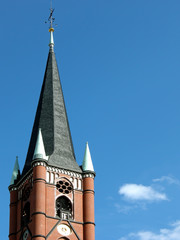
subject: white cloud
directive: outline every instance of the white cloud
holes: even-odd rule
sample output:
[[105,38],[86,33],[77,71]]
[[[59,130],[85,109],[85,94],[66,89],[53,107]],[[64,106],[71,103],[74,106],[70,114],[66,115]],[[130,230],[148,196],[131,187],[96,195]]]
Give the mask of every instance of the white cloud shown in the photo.
[[159,233],[155,233],[150,231],[140,231],[136,233],[130,233],[127,237],[123,237],[118,240],[179,240],[180,238],[180,221],[176,221],[175,223],[171,225],[171,228],[160,229]]
[[173,184],[180,185],[180,181],[177,179],[171,176],[162,176],[161,178],[153,179],[153,182],[167,182],[169,184]]
[[166,194],[162,193],[159,192],[154,189],[150,186],[146,186],[139,184],[141,185],[133,184],[126,184],[119,188],[119,194],[124,196],[126,198],[124,199],[136,201],[140,200],[149,201],[157,201],[168,200]]

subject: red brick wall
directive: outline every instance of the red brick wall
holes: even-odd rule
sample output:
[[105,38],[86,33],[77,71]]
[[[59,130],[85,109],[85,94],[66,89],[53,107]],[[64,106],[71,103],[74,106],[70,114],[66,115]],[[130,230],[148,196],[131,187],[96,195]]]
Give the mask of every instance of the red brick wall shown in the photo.
[[[65,220],[58,223],[59,219],[56,215],[56,200],[59,196],[63,196],[63,194],[58,191],[56,187],[56,182],[62,178],[66,179],[71,182],[73,187],[72,176],[60,173],[59,174],[58,178],[54,179],[54,183],[50,183],[46,181],[46,166],[38,165],[33,167],[33,182],[31,191],[29,199],[27,201],[23,201],[22,196],[18,198],[19,191],[27,184],[29,180],[28,180],[17,190],[11,191],[10,196],[10,233],[16,233],[16,235],[12,235],[8,238],[11,240],[18,240],[22,238],[22,235],[26,228],[27,227],[21,228],[21,220],[22,210],[26,202],[29,201],[30,203],[30,221],[28,227],[32,235],[33,236],[37,236],[32,240],[44,240],[44,237],[48,235],[48,240],[55,240],[62,239],[77,240],[77,235],[82,240],[94,240],[94,194],[94,179],[89,177],[88,178],[80,179],[82,182],[82,188],[78,190],[78,187],[69,193],[64,195],[70,200],[72,204],[73,219],[70,220],[70,224]],[[67,238],[62,236],[58,231],[56,227],[60,224],[65,224],[72,228],[71,234]],[[30,240],[31,238],[30,234],[28,240]]]

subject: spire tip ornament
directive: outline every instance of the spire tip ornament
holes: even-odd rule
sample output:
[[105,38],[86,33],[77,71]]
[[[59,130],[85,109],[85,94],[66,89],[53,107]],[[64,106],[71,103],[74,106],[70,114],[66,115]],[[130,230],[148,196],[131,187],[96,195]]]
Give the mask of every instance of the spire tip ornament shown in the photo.
[[53,16],[54,9],[52,7],[52,0],[51,3],[50,14],[48,20],[50,24],[49,30],[50,34],[50,41],[49,43],[50,51],[52,51],[53,53],[54,49],[54,42],[53,33],[54,31],[53,24],[55,20],[55,18]]

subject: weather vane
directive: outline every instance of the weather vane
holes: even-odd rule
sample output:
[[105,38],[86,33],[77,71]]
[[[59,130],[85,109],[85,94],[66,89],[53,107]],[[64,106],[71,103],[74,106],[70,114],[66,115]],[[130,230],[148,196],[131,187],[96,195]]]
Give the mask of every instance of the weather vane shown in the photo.
[[[50,14],[48,19],[49,20],[44,22],[47,23],[49,22],[50,24],[49,30],[50,34],[50,40],[49,44],[50,50],[52,53],[54,50],[54,40],[53,36],[54,28],[54,24],[55,18],[53,17],[54,9],[52,6],[52,0],[51,0],[50,13]],[[55,26],[57,26],[56,23]]]
[[[52,0],[51,0],[50,13],[48,20],[48,21],[50,24],[50,29],[53,29],[53,24],[55,20],[55,18],[53,16],[54,10],[55,10],[52,6]],[[44,22],[47,23],[47,21]],[[57,26],[56,24],[55,26]]]

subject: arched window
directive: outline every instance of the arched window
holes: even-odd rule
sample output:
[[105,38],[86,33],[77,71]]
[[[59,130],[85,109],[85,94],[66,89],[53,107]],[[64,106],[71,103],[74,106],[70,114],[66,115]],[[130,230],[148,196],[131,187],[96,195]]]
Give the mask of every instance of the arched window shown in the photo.
[[21,222],[22,226],[25,226],[30,220],[30,204],[31,203],[27,202],[24,207],[22,213]]
[[72,206],[71,202],[68,198],[64,196],[59,196],[61,197],[57,198],[56,203],[56,215],[61,218],[63,219],[67,219],[72,218]]

